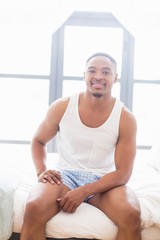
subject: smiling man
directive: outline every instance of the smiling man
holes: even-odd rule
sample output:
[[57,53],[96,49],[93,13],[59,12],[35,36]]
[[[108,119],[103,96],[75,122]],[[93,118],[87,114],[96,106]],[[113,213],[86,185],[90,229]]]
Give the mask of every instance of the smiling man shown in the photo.
[[[97,97],[101,97],[102,95],[102,93],[100,93],[100,90],[103,90],[106,85],[107,84],[107,88],[106,89],[111,92],[113,83],[117,82],[118,76],[116,72],[116,63],[114,59],[110,56],[107,54],[101,53],[100,57],[98,52],[95,54],[87,60],[86,67],[85,76],[86,80],[90,78],[92,78],[91,84],[92,84],[92,91],[93,96]],[[107,66],[106,65],[106,60],[107,60],[106,58],[104,62],[102,61],[102,57],[106,57],[109,56]],[[89,84],[87,84],[88,90],[90,89]],[[106,77],[107,79],[107,83],[106,82]],[[99,61],[100,59],[101,57],[101,61]],[[108,81],[110,80],[111,82]],[[95,88],[95,92],[94,90]]]
[[[116,71],[116,62],[111,56],[105,53],[96,53],[89,58],[86,63],[84,75],[84,79],[86,83],[86,90],[76,94],[68,98],[61,98],[52,103],[48,110],[45,118],[37,130],[32,141],[32,155],[39,182],[30,194],[26,209],[20,240],[45,240],[46,236],[45,231],[46,223],[61,210],[73,214],[79,205],[83,202],[93,205],[103,211],[118,227],[117,240],[141,240],[140,213],[140,207],[135,195],[126,185],[131,176],[136,150],[136,133],[137,129],[135,117],[119,100],[112,96],[112,88],[118,77]],[[46,164],[46,144],[57,135],[57,144],[59,155],[59,159],[58,170],[47,169]]]

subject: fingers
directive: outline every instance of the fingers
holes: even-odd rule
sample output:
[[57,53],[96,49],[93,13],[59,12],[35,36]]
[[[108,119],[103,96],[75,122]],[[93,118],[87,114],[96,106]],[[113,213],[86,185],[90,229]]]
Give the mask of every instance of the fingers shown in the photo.
[[61,176],[59,172],[54,170],[48,170],[42,173],[41,174],[38,179],[39,182],[44,182],[42,183],[50,182],[52,184],[60,184],[61,182]]
[[77,193],[75,193],[75,190],[71,190],[69,191],[65,194],[65,195],[58,198],[57,197],[57,202],[62,210],[65,212],[72,213],[74,213],[79,205],[83,202],[83,199],[79,199],[79,197],[77,197]]
[[68,201],[64,201],[64,198],[57,198],[57,202],[59,203],[60,207],[64,212],[73,213],[75,212],[78,206],[73,203]]

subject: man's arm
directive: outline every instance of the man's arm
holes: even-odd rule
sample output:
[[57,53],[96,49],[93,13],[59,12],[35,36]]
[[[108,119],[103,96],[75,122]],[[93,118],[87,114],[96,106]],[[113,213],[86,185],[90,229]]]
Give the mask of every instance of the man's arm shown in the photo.
[[[47,170],[46,163],[46,145],[51,139],[55,137],[59,129],[59,123],[64,113],[68,103],[69,99],[60,99],[56,101],[49,107],[45,118],[40,125],[37,130],[32,140],[31,147],[31,151],[34,164],[36,169],[37,175],[38,177],[44,172]],[[50,170],[48,174],[52,175],[52,171]],[[43,182],[46,182],[46,178],[42,179]]]

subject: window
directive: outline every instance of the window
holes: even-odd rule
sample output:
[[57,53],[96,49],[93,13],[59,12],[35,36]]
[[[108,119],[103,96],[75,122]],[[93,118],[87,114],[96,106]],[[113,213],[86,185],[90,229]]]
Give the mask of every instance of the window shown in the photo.
[[[113,94],[124,102],[127,107],[132,110],[136,117],[138,125],[137,145],[139,149],[149,149],[159,132],[160,111],[157,106],[160,100],[160,73],[158,63],[160,49],[159,44],[159,36],[153,38],[154,35],[143,32],[134,38],[130,33],[111,13],[93,12],[74,12],[67,20],[52,36],[46,29],[38,29],[35,27],[25,27],[25,31],[21,25],[14,29],[2,29],[0,41],[0,106],[1,110],[0,129],[0,143],[21,143],[25,142],[29,144],[34,131],[46,112],[49,103],[62,96],[66,96],[71,94],[78,90],[85,90],[85,85],[83,78],[84,65],[88,56],[93,53],[99,51],[104,51],[109,53],[114,56],[118,64],[117,69],[119,76],[119,82],[114,85]],[[54,151],[55,147],[53,141],[49,146],[49,151]],[[154,42],[150,48],[150,42]]]
[[35,27],[29,26],[30,27],[24,26],[19,24],[19,26],[15,27],[11,25],[5,25],[4,29],[1,25],[0,49],[0,73],[13,74],[23,74],[50,75],[50,65],[51,43],[51,33],[42,28]]
[[134,70],[134,79],[143,81],[146,80],[160,80],[159,60],[160,52],[160,46],[159,44],[160,40],[160,36],[158,33],[158,28],[156,32],[153,32],[153,29],[147,28],[147,33],[143,30],[141,35],[137,35],[135,43],[135,51]]
[[160,37],[157,33],[155,26],[152,29],[149,25],[147,28],[140,32],[136,34],[135,49],[134,67],[133,76],[133,90],[132,88],[133,96],[133,111],[137,119],[138,129],[137,144],[142,148],[150,148],[158,137],[160,132],[159,122],[160,120],[160,111],[158,105],[160,98],[160,77],[159,62],[160,44],[159,46]]
[[[67,95],[76,91],[76,89],[83,90],[85,89],[85,85],[83,81],[83,75],[85,64],[86,59],[92,54],[96,52],[107,52],[112,55],[116,59],[117,63],[117,70],[119,74],[119,79],[121,76],[122,57],[123,45],[123,28],[107,28],[103,27],[75,26],[65,26],[64,43],[64,52],[63,75],[64,77],[62,89],[63,88],[62,96]],[[114,85],[114,91],[117,97],[120,98],[120,83]],[[75,77],[75,80],[64,80],[70,77]],[[82,81],[76,79],[76,77],[81,77]],[[113,43],[113,39],[117,39],[115,43]]]
[[130,108],[131,106],[132,95],[128,95],[128,88],[129,92],[132,85],[133,76],[130,73],[132,73],[133,59],[133,37],[129,33],[111,13],[76,12],[75,12],[53,36],[52,51],[52,60],[54,64],[51,65],[52,79],[52,83],[51,90],[56,86],[57,92],[53,91],[51,97],[51,102],[60,97],[70,95],[77,91],[85,89],[85,84],[83,79],[83,75],[85,64],[85,62],[90,55],[96,52],[106,52],[112,55],[117,60],[117,70],[119,77],[119,81],[113,86],[113,95],[125,102]]
[[[132,110],[136,117],[138,126],[137,143],[138,149],[149,149],[157,135],[158,124],[160,117],[160,111],[155,107],[160,100],[159,96],[160,72],[158,67],[159,47],[159,40],[154,39],[155,46],[153,46],[148,50],[149,42],[153,40],[153,36],[152,35],[147,38],[142,34],[136,37],[136,40],[112,14],[108,13],[89,13],[79,12],[73,14],[60,29],[57,33],[59,44],[53,44],[53,51],[55,52],[54,45],[59,51],[57,69],[58,69],[56,77],[61,84],[57,85],[61,88],[57,91],[60,97],[62,95],[64,96],[69,95],[78,89],[84,89],[85,85],[83,81],[83,74],[84,64],[88,56],[94,52],[99,51],[103,51],[108,52],[116,58],[118,64],[119,82],[113,87],[113,94],[121,99],[130,110]],[[146,48],[147,50],[147,54],[148,58],[146,58]]]
[[11,150],[11,144],[18,149],[21,144],[29,145],[32,137],[37,127],[44,116],[48,107],[49,100],[50,74],[50,69],[51,49],[52,35],[50,31],[41,27],[29,25],[20,25],[22,24],[14,25],[6,24],[1,26],[0,51],[0,107],[1,111],[0,126],[0,143],[8,145]]
[[1,111],[0,126],[1,140],[30,141],[38,125],[44,116],[48,107],[49,80],[35,79],[24,79],[0,78],[0,107]]
[[133,111],[137,119],[138,130],[137,139],[137,144],[143,146],[151,146],[155,140],[158,136],[160,131],[158,131],[158,129],[160,130],[159,126],[160,118],[160,111],[159,107],[156,107],[160,101],[160,84],[153,84],[142,83],[138,84],[134,84],[133,93]]
[[[63,76],[78,76],[82,77],[84,70],[85,62],[88,57],[92,54],[96,52],[106,52],[112,55],[116,59],[118,68],[119,77],[121,77],[122,56],[123,46],[123,29],[121,28],[94,27],[84,26],[65,26],[64,45],[64,59]],[[117,41],[113,41],[114,38]]]

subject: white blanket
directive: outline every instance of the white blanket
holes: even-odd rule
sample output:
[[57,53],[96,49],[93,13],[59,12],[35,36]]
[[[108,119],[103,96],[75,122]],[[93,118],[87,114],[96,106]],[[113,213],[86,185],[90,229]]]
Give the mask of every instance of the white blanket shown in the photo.
[[8,240],[12,233],[13,219],[13,198],[16,187],[18,183],[18,179],[14,179],[13,177],[6,177],[1,175],[3,174],[0,174],[0,240]]
[[142,215],[141,217],[142,219],[142,227],[146,228],[152,226],[156,226],[160,228],[160,172],[157,171],[151,167],[146,165],[142,165],[141,167],[136,167],[134,170],[131,178],[128,185],[134,190],[138,199],[140,203]]

